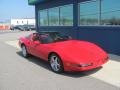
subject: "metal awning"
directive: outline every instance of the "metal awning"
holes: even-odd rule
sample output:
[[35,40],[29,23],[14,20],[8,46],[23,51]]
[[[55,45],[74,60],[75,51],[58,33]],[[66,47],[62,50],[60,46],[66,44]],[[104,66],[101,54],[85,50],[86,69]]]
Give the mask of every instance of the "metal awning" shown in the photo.
[[51,1],[49,0],[28,0],[28,4],[30,5],[34,5],[38,3],[41,3],[47,1]]
[[[28,4],[30,5],[34,5],[40,3],[47,1],[54,1],[52,0],[28,0]],[[88,0],[80,0],[83,1],[90,1]],[[67,1],[68,0],[66,0],[66,1]]]

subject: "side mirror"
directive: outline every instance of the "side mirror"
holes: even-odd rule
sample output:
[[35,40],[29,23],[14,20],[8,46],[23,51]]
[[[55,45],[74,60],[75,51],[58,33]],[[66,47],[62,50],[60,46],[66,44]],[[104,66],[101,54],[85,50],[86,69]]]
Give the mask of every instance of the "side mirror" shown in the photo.
[[39,36],[37,34],[33,34],[32,40],[35,41],[39,40]]
[[37,39],[34,35],[32,38],[33,41],[36,41]]

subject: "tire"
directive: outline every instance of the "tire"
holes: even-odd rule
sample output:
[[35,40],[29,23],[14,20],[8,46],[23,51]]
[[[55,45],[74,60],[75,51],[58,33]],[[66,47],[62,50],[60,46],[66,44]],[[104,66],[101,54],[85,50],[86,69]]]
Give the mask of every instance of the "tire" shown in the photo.
[[53,72],[58,73],[62,73],[64,71],[63,64],[59,56],[55,54],[51,54],[53,55],[50,55],[49,59],[49,63],[51,68]]
[[23,57],[27,58],[29,55],[28,53],[25,45],[23,45],[21,46],[22,50],[22,53]]

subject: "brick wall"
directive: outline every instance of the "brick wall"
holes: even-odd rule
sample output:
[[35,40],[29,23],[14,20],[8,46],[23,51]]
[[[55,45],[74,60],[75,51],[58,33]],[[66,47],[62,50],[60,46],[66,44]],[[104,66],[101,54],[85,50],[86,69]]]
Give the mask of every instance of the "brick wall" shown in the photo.
[[10,25],[0,25],[0,30],[9,30],[10,29]]

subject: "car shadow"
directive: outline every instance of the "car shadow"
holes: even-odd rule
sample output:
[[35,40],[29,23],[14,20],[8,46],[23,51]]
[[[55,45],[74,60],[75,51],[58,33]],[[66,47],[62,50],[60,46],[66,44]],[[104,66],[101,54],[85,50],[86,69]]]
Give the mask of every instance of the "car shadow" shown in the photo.
[[84,74],[88,76],[96,73],[104,67],[101,66],[99,67],[91,70],[85,71],[83,71]]
[[[29,56],[31,57],[25,58],[25,59],[35,64],[44,68],[48,70],[51,70],[49,65],[48,62],[45,61],[41,59],[34,56]],[[21,51],[19,51],[15,53],[19,54],[18,55],[24,58]]]
[[89,76],[99,71],[102,67],[97,68],[92,70],[84,71],[72,72],[67,72],[60,74],[62,75],[76,78],[82,77]]
[[[101,69],[101,67],[88,71],[74,72],[65,72],[60,74],[56,73],[56,74],[60,75],[67,76],[75,78],[80,78],[81,77],[88,76],[95,73]],[[41,67],[46,69],[47,70],[51,71],[52,72],[48,62],[45,61],[41,59],[34,56],[31,56],[25,59]],[[19,54],[18,55],[24,58],[22,55],[22,53],[23,52],[19,51],[15,53]],[[53,71],[53,73],[54,73],[54,72]]]

